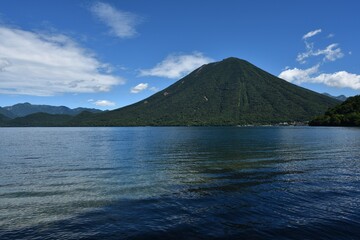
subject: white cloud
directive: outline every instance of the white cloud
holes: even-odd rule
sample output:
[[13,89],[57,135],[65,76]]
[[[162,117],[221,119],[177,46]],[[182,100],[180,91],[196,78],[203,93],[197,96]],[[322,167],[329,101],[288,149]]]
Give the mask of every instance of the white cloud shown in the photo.
[[291,69],[287,69],[283,71],[279,74],[279,78],[281,78],[287,80],[287,81],[299,84],[303,82],[307,82],[310,81],[312,75],[317,73],[319,68],[319,65],[317,65],[307,69],[301,69],[295,68]]
[[[344,55],[342,52],[341,48],[339,48],[337,43],[334,43],[329,45],[324,49],[314,49],[314,43],[312,42],[308,42],[308,39],[322,32],[321,28],[313,31],[309,32],[303,36],[303,39],[306,47],[306,51],[298,54],[296,59],[298,62],[303,64],[306,63],[306,59],[312,57],[320,56],[324,56],[322,60],[323,62],[328,61],[335,61],[335,60],[343,57]],[[335,35],[333,34],[329,34],[327,38],[331,38]]]
[[311,44],[307,44],[307,51],[303,53],[299,53],[296,59],[297,61],[301,63],[305,63],[307,58],[314,56],[318,56],[322,55],[324,56],[323,61],[335,61],[335,60],[343,57],[344,55],[342,52],[341,48],[338,47],[338,44],[334,44],[336,43],[332,44],[331,44],[324,49],[313,50],[313,45]]
[[155,92],[159,91],[160,90],[156,87],[152,87],[150,88],[149,89],[149,90]]
[[341,71],[333,73],[323,73],[318,75],[319,65],[314,66],[314,67],[306,69],[297,69],[299,68],[288,69],[280,73],[279,77],[293,83],[299,84],[307,82],[310,83],[319,83],[324,84],[328,86],[340,88],[350,88],[356,90],[360,90],[360,75],[349,73],[345,71]]
[[316,29],[318,30],[311,31],[304,35],[303,38],[305,40],[318,34],[322,32],[322,29]]
[[349,73],[345,71],[341,71],[330,74],[326,74],[326,73],[321,74],[313,79],[313,82],[319,83],[323,83],[329,86],[341,88],[345,88],[346,87],[351,88],[356,90],[360,90],[360,75]]
[[334,61],[339,58],[342,58],[344,55],[341,50],[342,49],[338,48],[338,44],[332,44],[326,47],[326,48],[322,50],[319,50],[313,54],[315,55],[313,56],[324,55],[324,59],[330,61]]
[[148,83],[141,83],[132,88],[131,87],[131,91],[130,89],[131,93],[138,93],[148,88]]
[[90,9],[93,14],[102,22],[110,28],[111,34],[120,38],[127,38],[135,36],[137,33],[135,27],[140,21],[138,16],[132,13],[123,11],[115,8],[107,3],[97,2],[92,5]]
[[194,54],[180,55],[170,55],[161,62],[157,64],[154,68],[150,69],[146,69],[140,70],[140,76],[154,76],[161,77],[170,78],[174,79],[182,77],[197,68],[214,60],[212,58],[206,57],[201,53],[197,52],[192,53]]
[[49,35],[0,26],[0,93],[5,94],[16,94],[40,96],[49,96],[61,93],[88,93],[109,91],[112,86],[124,83],[124,79],[111,75],[107,71],[109,66],[97,60],[95,56],[79,46],[72,40],[66,36],[62,35]]
[[97,106],[105,107],[110,106],[115,106],[116,104],[117,103],[107,100],[96,100],[98,101],[94,101],[93,104]]

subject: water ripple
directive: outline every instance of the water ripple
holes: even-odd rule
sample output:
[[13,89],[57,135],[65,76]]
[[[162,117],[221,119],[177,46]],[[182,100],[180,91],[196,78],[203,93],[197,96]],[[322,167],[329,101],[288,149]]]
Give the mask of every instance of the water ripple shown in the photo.
[[170,128],[22,128],[0,129],[1,168],[0,173],[0,239],[202,239],[314,239],[355,239],[360,233],[360,128],[319,128],[297,127],[240,128],[224,127],[214,128],[174,127]]

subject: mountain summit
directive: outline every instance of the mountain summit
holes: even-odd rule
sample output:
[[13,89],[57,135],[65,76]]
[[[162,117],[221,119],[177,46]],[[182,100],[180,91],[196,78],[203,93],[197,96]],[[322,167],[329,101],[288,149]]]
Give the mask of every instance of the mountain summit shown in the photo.
[[128,126],[135,125],[225,125],[256,124],[277,123],[287,121],[306,121],[339,103],[339,101],[315,92],[302,88],[270,74],[246,61],[231,57],[219,62],[210,63],[202,66],[167,88],[153,95],[146,99],[129,106],[115,110],[98,114],[90,114],[76,116],[71,124],[76,125]]

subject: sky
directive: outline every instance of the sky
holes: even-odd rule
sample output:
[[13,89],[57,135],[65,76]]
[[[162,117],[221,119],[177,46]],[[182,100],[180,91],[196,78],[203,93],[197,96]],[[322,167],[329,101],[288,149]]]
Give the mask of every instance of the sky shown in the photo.
[[39,0],[1,0],[0,5],[0,106],[7,106],[24,102],[35,104],[64,105],[72,108],[83,107],[106,109],[115,109],[137,102],[169,86],[203,64],[222,60],[229,57],[244,59],[272,74],[293,83],[320,93],[326,92],[336,96],[343,94],[349,96],[360,94],[360,16],[358,12],[360,8],[360,1],[354,0],[341,1],[323,0],[312,1],[260,0],[214,0],[210,1],[196,0],[167,1],[163,0],[108,0],[104,1],[66,0],[57,1]]

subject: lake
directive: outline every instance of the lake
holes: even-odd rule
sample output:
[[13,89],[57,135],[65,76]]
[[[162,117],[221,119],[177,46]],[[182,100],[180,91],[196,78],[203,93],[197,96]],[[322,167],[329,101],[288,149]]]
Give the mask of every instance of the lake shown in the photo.
[[220,238],[293,239],[354,239],[360,237],[360,128],[272,127],[135,127],[131,128],[0,128],[0,239],[216,239]]

